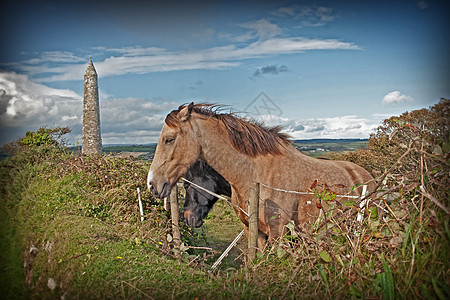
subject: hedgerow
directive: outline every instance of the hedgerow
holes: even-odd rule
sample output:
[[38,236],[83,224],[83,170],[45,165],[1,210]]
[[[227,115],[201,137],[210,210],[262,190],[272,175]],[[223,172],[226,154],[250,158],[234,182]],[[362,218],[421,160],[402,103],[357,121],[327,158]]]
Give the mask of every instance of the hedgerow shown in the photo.
[[[301,231],[294,223],[287,224],[287,234],[278,240],[269,243],[253,262],[243,261],[244,268],[223,266],[219,271],[208,274],[212,254],[217,252],[188,247],[209,245],[204,234],[182,227],[185,255],[178,259],[173,254],[173,245],[170,241],[170,219],[160,200],[154,198],[145,187],[145,178],[150,162],[106,156],[86,156],[68,151],[60,141],[67,128],[40,129],[7,146],[12,156],[0,163],[2,238],[2,281],[8,283],[4,294],[9,298],[51,298],[63,296],[69,298],[196,298],[314,298],[358,298],[387,299],[408,298],[445,299],[450,297],[449,245],[450,101],[443,99],[435,106],[389,118],[371,135],[367,149],[333,155],[329,158],[350,160],[366,168],[376,179],[379,191],[371,195],[364,210],[356,203],[343,201],[329,194],[324,187],[313,187],[317,197],[324,203],[336,204],[334,209],[321,212],[327,217],[318,219],[310,232]],[[205,225],[223,235],[224,228],[217,225],[229,207],[219,204]],[[137,202],[137,187],[144,201],[145,221],[141,223]],[[359,214],[364,215],[361,222],[355,218]]]

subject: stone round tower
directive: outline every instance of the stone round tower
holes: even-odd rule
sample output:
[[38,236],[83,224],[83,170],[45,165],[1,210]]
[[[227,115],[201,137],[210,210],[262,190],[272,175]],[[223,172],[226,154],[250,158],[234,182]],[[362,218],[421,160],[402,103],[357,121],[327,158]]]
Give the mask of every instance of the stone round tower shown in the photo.
[[84,77],[84,93],[83,114],[82,137],[82,153],[87,155],[94,154],[100,155],[102,146],[100,126],[100,116],[97,73],[95,69],[91,58],[90,58]]

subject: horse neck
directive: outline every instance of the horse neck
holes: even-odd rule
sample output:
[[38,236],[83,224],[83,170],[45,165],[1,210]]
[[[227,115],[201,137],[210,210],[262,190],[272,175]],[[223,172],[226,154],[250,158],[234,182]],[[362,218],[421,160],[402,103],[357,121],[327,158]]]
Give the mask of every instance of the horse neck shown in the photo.
[[236,150],[232,145],[227,133],[217,120],[213,119],[201,120],[201,119],[196,122],[198,124],[197,129],[200,143],[202,148],[201,157],[204,160],[226,179],[232,186],[249,185],[245,182],[251,178],[252,178],[252,172],[254,169],[254,161],[246,155]]

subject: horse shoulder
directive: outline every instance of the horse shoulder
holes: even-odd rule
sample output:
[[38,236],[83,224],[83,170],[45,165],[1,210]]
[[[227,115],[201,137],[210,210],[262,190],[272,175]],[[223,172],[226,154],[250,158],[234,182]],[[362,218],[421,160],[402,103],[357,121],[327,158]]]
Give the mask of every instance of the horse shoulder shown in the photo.
[[354,172],[360,174],[360,176],[361,176],[367,179],[372,179],[372,177],[368,171],[362,167],[352,162],[346,161],[334,161],[336,164],[340,166],[346,170],[350,172]]
[[[367,185],[370,190],[374,189],[375,185],[374,179],[370,173],[362,167],[352,162],[346,161],[330,161],[335,164],[347,178],[349,183],[352,186],[356,186]],[[359,188],[358,190],[357,192],[359,192]]]

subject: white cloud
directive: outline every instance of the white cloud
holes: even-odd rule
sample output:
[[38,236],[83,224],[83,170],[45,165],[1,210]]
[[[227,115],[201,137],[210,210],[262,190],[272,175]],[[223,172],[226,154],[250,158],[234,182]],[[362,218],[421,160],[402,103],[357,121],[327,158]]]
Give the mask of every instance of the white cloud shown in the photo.
[[84,62],[85,58],[74,55],[72,52],[66,51],[46,51],[48,52],[43,52],[40,57],[41,58],[36,58],[26,61],[30,64],[38,64],[44,62],[73,63],[77,63]]
[[145,48],[137,46],[138,47],[133,47],[113,48],[110,49],[104,48],[104,51],[111,52],[121,53],[125,56],[136,56],[155,55],[160,54],[166,51],[162,48],[153,47],[149,47]]
[[[35,130],[42,126],[70,126],[73,130],[72,134],[68,136],[68,143],[75,144],[81,141],[82,97],[70,90],[56,89],[32,81],[27,76],[14,73],[0,72],[0,119],[1,131],[0,144],[8,142],[23,135],[28,130]],[[156,142],[168,112],[177,107],[178,103],[161,99],[150,100],[141,98],[121,98],[123,99],[100,100],[102,140],[104,144],[122,144],[126,143],[135,144],[143,144]],[[270,116],[260,116],[259,118],[270,126],[280,125],[284,126],[286,132],[292,135],[294,139],[327,138],[367,138],[372,131],[380,125],[381,116],[375,116],[371,119],[359,118],[355,116],[347,116],[301,120]]]
[[281,7],[275,11],[272,12],[272,14],[280,17],[285,17],[287,16],[292,17],[296,15],[297,7],[295,6],[292,6],[288,7]]
[[[161,50],[149,54],[152,50],[146,51],[140,48],[134,51],[129,47],[110,49],[105,49],[105,52],[116,54],[108,57],[102,61],[94,60],[97,73],[102,77],[121,75],[129,73],[140,74],[155,72],[163,72],[184,70],[207,69],[213,70],[218,69],[224,69],[238,66],[246,59],[285,54],[291,54],[314,50],[356,50],[360,49],[357,45],[333,39],[310,39],[298,37],[291,38],[272,38],[265,40],[259,40],[242,47],[232,45],[189,51],[180,52]],[[83,77],[87,62],[82,64],[67,64],[56,67],[49,67],[45,64],[38,66],[21,65],[21,70],[35,74],[55,74],[49,77],[40,77],[39,82],[48,82],[70,80],[78,80]]]
[[58,120],[58,116],[66,115],[70,116],[76,111],[76,107],[81,105],[82,97],[70,90],[64,89],[54,89],[30,80],[26,75],[21,75],[11,72],[0,72],[0,89],[2,92],[2,109],[0,113],[2,124],[5,123],[12,127],[19,126],[24,123],[49,122],[53,123]]
[[405,95],[400,93],[400,91],[393,91],[384,96],[383,100],[382,101],[383,104],[394,104],[399,103],[410,102],[414,100],[411,96]]
[[21,136],[28,130],[35,130],[43,126],[73,126],[81,123],[82,97],[70,90],[64,89],[54,89],[32,81],[29,77],[11,72],[0,72],[0,122],[1,130],[0,143],[3,144]]
[[[27,76],[9,72],[0,72],[0,145],[11,141],[24,135],[25,131],[36,130],[40,127],[69,126],[73,132],[67,136],[68,142],[74,144],[81,141],[82,107],[82,97],[71,90],[50,88],[40,83],[36,83]],[[100,101],[100,116],[103,144],[120,143],[149,143],[156,142],[163,124],[166,114],[179,105],[159,98],[156,102],[138,98],[125,98]]]
[[253,38],[257,37],[261,40],[263,40],[271,38],[278,36],[282,33],[282,29],[277,25],[268,21],[265,19],[259,19],[261,20],[252,21],[241,24],[240,25],[241,27],[246,28],[251,30],[250,34],[247,33],[246,36]]
[[374,112],[373,117],[380,119],[386,119],[391,117],[393,115],[389,113],[375,113]]
[[369,119],[359,118],[356,116],[344,116],[328,118],[323,118],[300,120],[283,118],[281,117],[264,115],[259,117],[259,119],[269,126],[281,125],[284,129],[283,131],[291,135],[293,139],[305,139],[326,138],[330,138],[334,139],[339,138],[368,138],[369,136],[380,124],[381,119],[376,117]]
[[[99,75],[103,77],[121,75],[129,73],[138,74],[186,70],[196,70],[200,69],[217,70],[231,68],[241,65],[247,59],[279,55],[288,55],[313,50],[356,50],[361,48],[354,44],[333,39],[310,39],[302,37],[291,37],[281,36],[284,32],[280,26],[265,19],[260,19],[240,24],[238,25],[246,31],[239,35],[234,37],[229,34],[217,34],[239,44],[233,43],[217,47],[180,51],[171,51],[163,48],[132,46],[134,47],[107,48],[102,46],[81,50],[95,53],[94,62]],[[41,53],[38,57],[18,63],[11,63],[10,65],[21,71],[34,76],[41,82],[76,80],[82,78],[89,57],[81,57],[69,51],[50,51]],[[332,21],[334,17],[331,10],[325,7],[293,6],[279,9],[274,15],[283,16],[294,14],[298,17],[308,21],[313,16],[315,22],[323,23]]]
[[[87,51],[95,53],[94,62],[99,76],[104,77],[121,75],[129,73],[138,74],[186,70],[196,70],[200,69],[217,70],[231,68],[241,65],[247,59],[281,55],[288,55],[313,50],[356,50],[361,48],[354,44],[333,39],[310,39],[296,36],[290,37],[283,36],[284,30],[278,25],[266,19],[253,20],[238,25],[244,32],[234,37],[229,34],[217,34],[218,37],[226,38],[233,42],[222,46],[208,48],[173,51],[157,47],[142,47],[138,46],[115,48],[108,48],[101,46],[80,50],[86,53]],[[18,63],[11,63],[10,65],[21,71],[34,76],[41,82],[47,82],[75,80],[82,78],[89,57],[81,57],[69,51],[49,51],[41,53],[38,57]],[[330,22],[334,18],[330,9],[325,7],[293,6],[279,9],[274,15],[282,16],[294,14],[298,17],[309,20],[312,15],[319,22]]]
[[293,5],[286,7],[282,7],[272,12],[272,15],[285,18],[286,17],[293,18],[299,20],[300,27],[314,27],[323,26],[329,23],[334,21],[336,19],[336,15],[332,9],[328,7],[323,6],[307,5]]
[[178,103],[166,101],[161,103],[157,103],[141,98],[124,98],[102,101],[100,103],[102,134],[102,138],[103,144],[144,144],[157,142],[161,130],[167,113],[179,106]]

